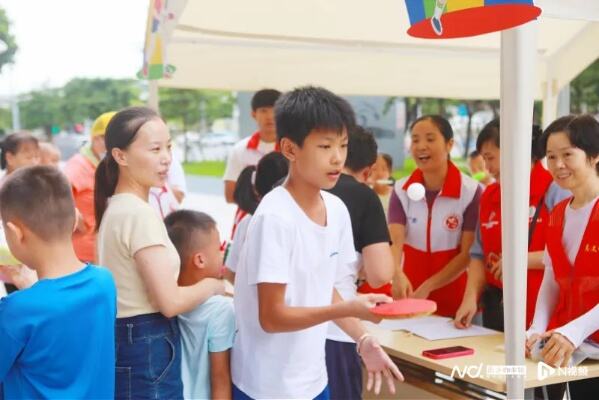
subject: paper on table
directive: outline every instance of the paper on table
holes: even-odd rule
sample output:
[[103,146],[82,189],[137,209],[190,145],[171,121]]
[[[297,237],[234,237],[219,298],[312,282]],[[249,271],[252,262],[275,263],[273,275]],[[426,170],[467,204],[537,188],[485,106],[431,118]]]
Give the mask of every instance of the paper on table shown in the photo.
[[405,330],[429,340],[437,340],[458,338],[463,337],[482,336],[498,334],[499,332],[479,326],[473,325],[469,328],[465,329],[457,329],[450,318],[435,316],[398,320],[385,320],[376,326],[381,329],[394,330]]

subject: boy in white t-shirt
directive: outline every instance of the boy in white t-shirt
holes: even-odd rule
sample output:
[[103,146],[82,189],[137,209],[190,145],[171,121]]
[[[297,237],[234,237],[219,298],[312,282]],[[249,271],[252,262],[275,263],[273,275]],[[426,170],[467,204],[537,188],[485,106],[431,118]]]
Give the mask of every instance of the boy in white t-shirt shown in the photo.
[[290,162],[289,176],[283,186],[274,189],[263,198],[250,223],[245,244],[240,256],[235,283],[235,307],[238,330],[232,354],[233,399],[262,398],[329,398],[325,356],[326,322],[333,320],[356,341],[358,351],[368,372],[368,390],[375,382],[375,393],[379,392],[383,375],[387,380],[390,390],[394,392],[393,379],[402,379],[401,373],[384,352],[376,339],[368,334],[357,318],[378,321],[369,310],[375,303],[392,301],[385,295],[367,295],[343,302],[334,287],[337,269],[355,259],[350,217],[346,207],[338,197],[320,190],[333,187],[339,178],[347,153],[347,129],[355,124],[353,112],[346,101],[322,88],[304,87],[283,95],[275,106],[276,123],[282,152]]
[[[235,334],[235,319],[232,298],[217,295],[211,297],[191,311],[179,315],[178,319],[181,332],[182,354],[181,377],[182,375],[184,398],[195,399],[231,399],[231,381],[229,357]],[[205,278],[220,278],[222,274],[222,254],[220,246],[220,237],[215,220],[205,213],[189,210],[178,210],[168,215],[164,220],[169,236],[181,259],[181,270],[178,281],[180,286],[191,286]]]
[[251,102],[252,111],[251,116],[256,121],[257,131],[236,143],[228,154],[226,167],[223,178],[224,182],[224,190],[225,198],[228,203],[234,203],[234,193],[236,182],[244,168],[251,165],[256,165],[263,156],[271,152],[276,150],[276,136],[273,107],[276,101],[282,93],[274,89],[263,89],[256,92],[253,96]]

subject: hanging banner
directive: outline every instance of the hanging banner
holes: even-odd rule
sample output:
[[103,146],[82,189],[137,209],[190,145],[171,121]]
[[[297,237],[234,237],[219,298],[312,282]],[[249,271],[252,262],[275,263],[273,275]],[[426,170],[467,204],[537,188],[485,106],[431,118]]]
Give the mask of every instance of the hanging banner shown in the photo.
[[509,29],[533,20],[540,15],[541,9],[535,6],[532,0],[405,0],[411,25],[407,33],[414,37],[431,39],[442,38],[456,38],[472,36]]
[[143,64],[142,69],[138,72],[137,77],[141,79],[154,80],[164,78],[169,78],[176,69],[173,65],[168,64],[168,61],[165,40],[167,30],[175,19],[174,13],[169,8],[169,0],[150,0],[150,9],[149,9],[143,58]]

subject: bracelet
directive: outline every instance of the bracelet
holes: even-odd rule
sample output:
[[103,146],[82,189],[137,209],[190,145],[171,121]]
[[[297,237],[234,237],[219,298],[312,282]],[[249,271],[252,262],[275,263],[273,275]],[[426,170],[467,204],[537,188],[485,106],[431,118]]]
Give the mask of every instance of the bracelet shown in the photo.
[[369,337],[371,337],[373,336],[369,333],[364,333],[364,334],[360,336],[360,337],[356,342],[356,349],[359,356],[360,354],[360,352],[363,341]]

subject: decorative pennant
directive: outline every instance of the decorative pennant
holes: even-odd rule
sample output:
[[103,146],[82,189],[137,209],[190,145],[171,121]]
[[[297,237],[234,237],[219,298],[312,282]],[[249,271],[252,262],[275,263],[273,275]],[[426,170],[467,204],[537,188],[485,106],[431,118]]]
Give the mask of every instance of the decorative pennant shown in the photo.
[[174,14],[169,9],[169,0],[151,0],[146,31],[146,37],[143,56],[143,64],[142,68],[137,74],[138,78],[143,79],[154,80],[164,78],[169,78],[174,72],[176,68],[172,65],[168,64],[167,53],[165,43],[165,26],[175,19]]

